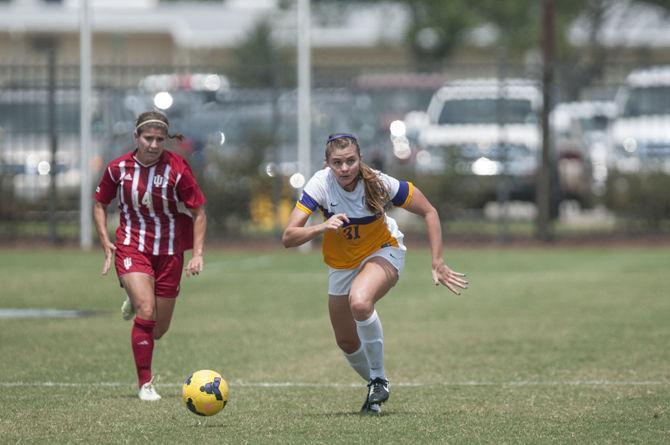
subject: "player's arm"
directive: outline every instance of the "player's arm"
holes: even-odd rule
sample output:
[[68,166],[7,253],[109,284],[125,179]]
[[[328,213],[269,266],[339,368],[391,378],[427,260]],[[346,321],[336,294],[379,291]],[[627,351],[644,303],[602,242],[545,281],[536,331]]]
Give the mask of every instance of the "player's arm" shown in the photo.
[[332,216],[327,220],[320,224],[304,227],[310,216],[299,208],[295,207],[289,217],[288,223],[282,237],[282,243],[286,248],[299,246],[313,239],[319,235],[329,230],[338,230],[344,223],[349,221],[348,217],[344,214],[336,214]]
[[413,194],[410,201],[405,208],[412,213],[416,214],[424,218],[430,245],[432,258],[432,274],[435,285],[442,284],[457,295],[461,294],[458,288],[467,289],[468,282],[464,280],[465,274],[453,271],[444,263],[443,256],[441,225],[438,213],[418,187],[414,186]]
[[193,219],[193,251],[192,256],[186,268],[187,276],[193,275],[197,275],[203,270],[204,264],[203,254],[204,250],[204,244],[206,228],[206,215],[204,205],[196,208],[190,209]]
[[96,229],[99,239],[105,255],[105,259],[102,271],[102,275],[106,275],[111,266],[112,258],[113,253],[116,249],[115,245],[110,241],[107,229],[107,205],[97,202],[93,206],[93,216]]
[[178,200],[182,202],[190,211],[193,222],[193,249],[192,256],[185,268],[187,276],[196,275],[203,271],[204,263],[203,255],[206,227],[205,198],[187,161],[181,158],[183,165],[183,169],[181,178],[177,185],[177,192]]

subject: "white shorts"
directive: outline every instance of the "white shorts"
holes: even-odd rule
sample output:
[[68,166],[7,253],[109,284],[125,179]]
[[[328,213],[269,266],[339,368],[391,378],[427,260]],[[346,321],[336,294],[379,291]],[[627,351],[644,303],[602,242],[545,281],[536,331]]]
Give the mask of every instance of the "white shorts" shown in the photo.
[[348,295],[351,288],[352,282],[367,261],[374,257],[381,257],[387,260],[398,272],[399,277],[404,268],[406,250],[402,248],[392,247],[385,247],[376,251],[365,258],[357,268],[353,269],[339,269],[329,268],[329,274],[328,291],[329,295]]

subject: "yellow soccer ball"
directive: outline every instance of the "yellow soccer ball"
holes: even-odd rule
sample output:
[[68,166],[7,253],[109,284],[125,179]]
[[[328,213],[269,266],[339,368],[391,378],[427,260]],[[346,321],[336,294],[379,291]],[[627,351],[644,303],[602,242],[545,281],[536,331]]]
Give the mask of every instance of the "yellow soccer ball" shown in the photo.
[[182,395],[183,401],[186,407],[193,413],[202,416],[211,416],[221,411],[225,406],[227,402],[229,394],[228,384],[219,373],[211,370],[200,370],[191,374],[186,380],[183,386]]

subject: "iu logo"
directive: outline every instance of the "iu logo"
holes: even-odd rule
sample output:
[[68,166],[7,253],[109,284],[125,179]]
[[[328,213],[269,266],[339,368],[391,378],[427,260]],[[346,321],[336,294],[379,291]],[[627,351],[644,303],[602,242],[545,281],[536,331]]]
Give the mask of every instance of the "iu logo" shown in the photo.
[[154,176],[153,181],[153,185],[156,187],[161,187],[163,182],[164,178],[163,176]]
[[124,259],[123,263],[126,270],[130,269],[130,268],[132,265],[132,259],[129,257],[128,257]]

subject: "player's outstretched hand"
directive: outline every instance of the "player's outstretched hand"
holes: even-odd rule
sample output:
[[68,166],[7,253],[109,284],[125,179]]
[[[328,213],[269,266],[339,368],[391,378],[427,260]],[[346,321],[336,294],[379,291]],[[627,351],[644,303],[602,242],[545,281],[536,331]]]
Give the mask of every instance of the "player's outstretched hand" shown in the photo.
[[199,275],[200,272],[202,272],[204,265],[203,256],[193,256],[190,260],[186,268],[186,272],[187,276],[192,276]]
[[467,289],[469,283],[464,279],[466,275],[452,270],[441,260],[433,263],[432,274],[434,283],[436,286],[440,284],[446,286],[449,290],[458,295],[460,295],[460,289]]
[[105,256],[105,259],[102,270],[102,275],[106,275],[111,267],[113,255],[117,247],[111,242],[107,242],[103,247]]
[[343,213],[332,215],[329,219],[323,223],[326,230],[339,230],[344,224],[349,222],[349,218]]

